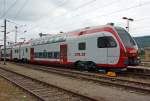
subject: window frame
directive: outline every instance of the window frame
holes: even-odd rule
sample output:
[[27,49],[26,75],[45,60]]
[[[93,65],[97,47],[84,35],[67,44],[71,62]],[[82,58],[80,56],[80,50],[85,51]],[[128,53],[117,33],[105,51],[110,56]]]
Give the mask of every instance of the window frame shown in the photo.
[[[117,43],[114,37],[110,36],[104,36],[102,37],[98,37],[97,40],[97,48],[113,48],[117,47]],[[102,39],[103,37],[103,42],[102,40],[103,44],[106,44],[103,46],[99,46],[102,45],[98,43],[100,43],[100,39]],[[115,45],[113,46],[109,43],[112,42],[113,41]],[[111,37],[111,42],[110,40]]]
[[85,50],[86,50],[86,42],[79,42],[78,45],[78,50],[82,50],[80,51]]

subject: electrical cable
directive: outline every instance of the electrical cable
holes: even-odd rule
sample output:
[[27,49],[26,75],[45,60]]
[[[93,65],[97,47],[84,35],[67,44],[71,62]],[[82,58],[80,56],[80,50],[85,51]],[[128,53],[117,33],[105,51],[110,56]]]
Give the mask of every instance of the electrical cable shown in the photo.
[[[1,12],[0,16],[4,14],[3,13],[5,12],[5,3],[6,5],[5,0],[3,0],[3,6],[1,6],[1,8],[2,12]],[[4,11],[3,12],[3,10],[4,10]]]
[[0,17],[0,19],[6,16],[6,15],[16,4],[18,0],[17,0],[4,12]]
[[[111,14],[117,13],[125,11],[139,7],[146,6],[144,5],[149,5],[150,4],[150,0],[149,2],[145,2],[140,4],[139,6],[139,4],[137,5],[132,6],[127,8],[118,10],[105,14],[94,17],[93,18],[93,19],[98,17],[99,18],[102,16],[107,16]],[[72,25],[72,23],[70,24],[65,24],[68,26]],[[61,26],[65,26],[66,25],[61,25]],[[60,26],[59,26],[59,27],[60,27]]]
[[97,18],[98,16],[98,18],[102,16],[108,16],[108,15],[122,12],[133,9],[147,5],[149,5],[150,3],[150,1],[142,3],[139,5],[139,4],[129,7],[118,10],[108,13],[94,17],[92,18]]
[[29,0],[25,0],[22,5],[21,7],[16,14],[14,18],[15,20],[21,12],[25,7]]
[[[89,1],[73,9],[75,11],[88,5],[92,3],[93,2],[97,1],[96,0],[92,0],[90,1]],[[40,23],[41,24],[37,24],[30,28],[29,30],[33,29],[42,24]],[[106,7],[106,5],[108,5],[113,4],[117,2],[117,0],[114,2],[114,1],[109,3],[105,5],[104,7]],[[65,13],[64,13],[59,16],[63,16],[67,14],[69,12]],[[50,20],[54,21],[51,19],[50,19]],[[101,8],[100,6],[99,8]],[[43,22],[42,21],[42,23],[43,23]]]

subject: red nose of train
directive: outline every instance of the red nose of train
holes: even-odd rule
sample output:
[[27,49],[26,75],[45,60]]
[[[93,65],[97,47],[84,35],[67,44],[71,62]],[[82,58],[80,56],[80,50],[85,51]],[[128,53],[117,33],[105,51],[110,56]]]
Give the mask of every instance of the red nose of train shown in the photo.
[[138,65],[140,62],[140,60],[138,52],[138,48],[126,48],[127,52],[128,60],[128,65]]

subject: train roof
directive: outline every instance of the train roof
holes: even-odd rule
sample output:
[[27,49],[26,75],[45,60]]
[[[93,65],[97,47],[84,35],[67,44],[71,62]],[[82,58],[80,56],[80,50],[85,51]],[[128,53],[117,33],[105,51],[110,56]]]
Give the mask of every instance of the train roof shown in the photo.
[[51,43],[62,42],[66,41],[67,36],[68,35],[64,33],[62,34],[58,34],[44,37],[37,39],[31,41],[31,45],[35,45],[46,44]]
[[22,42],[18,42],[13,44],[13,47],[23,45],[30,45],[32,40],[33,39],[26,41]]
[[82,28],[68,32],[66,33],[79,32],[89,30],[98,28],[111,27],[113,26],[111,25],[100,25],[98,26],[91,26]]
[[95,26],[87,27],[76,30],[68,32],[67,32],[69,36],[78,36],[86,34],[85,32],[88,31],[97,30],[97,31],[101,29],[108,28],[112,28],[113,30],[116,26],[111,25],[107,24],[109,25],[105,25]]
[[47,44],[51,43],[62,42],[66,41],[66,39],[74,36],[79,36],[81,32],[82,32],[94,29],[98,29],[107,27],[112,28],[114,27],[111,25],[103,25],[101,26],[97,26],[87,27],[72,31],[64,33],[57,34],[49,36],[46,36],[41,38],[35,39],[31,41],[31,45],[36,45]]

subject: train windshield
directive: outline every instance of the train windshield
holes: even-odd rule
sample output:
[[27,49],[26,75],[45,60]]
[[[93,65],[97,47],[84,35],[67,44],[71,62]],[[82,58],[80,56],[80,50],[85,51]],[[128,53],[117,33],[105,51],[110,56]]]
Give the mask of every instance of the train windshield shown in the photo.
[[131,48],[135,46],[137,44],[135,42],[128,32],[124,29],[120,27],[115,27],[116,30],[123,43],[125,46],[126,47]]

